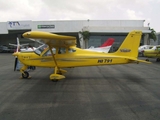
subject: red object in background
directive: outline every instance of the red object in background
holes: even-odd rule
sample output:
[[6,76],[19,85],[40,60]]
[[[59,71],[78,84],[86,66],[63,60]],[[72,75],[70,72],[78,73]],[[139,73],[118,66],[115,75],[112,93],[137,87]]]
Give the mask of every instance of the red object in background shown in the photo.
[[103,43],[100,47],[112,46],[111,45],[113,44],[114,40],[113,38],[108,38],[108,40],[105,40],[107,41]]

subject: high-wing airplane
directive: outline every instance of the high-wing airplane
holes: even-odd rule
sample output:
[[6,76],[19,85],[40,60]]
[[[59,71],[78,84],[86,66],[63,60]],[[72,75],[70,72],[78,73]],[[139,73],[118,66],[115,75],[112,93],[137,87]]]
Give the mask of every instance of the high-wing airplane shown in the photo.
[[22,74],[22,78],[28,78],[29,74],[26,70],[28,66],[46,67],[53,68],[54,70],[53,74],[50,75],[50,80],[59,80],[65,78],[63,74],[67,72],[68,71],[61,69],[64,68],[76,67],[91,66],[110,65],[119,64],[124,64],[133,63],[133,62],[137,63],[141,62],[150,63],[150,62],[143,60],[139,60],[137,59],[138,53],[138,48],[141,38],[142,32],[140,31],[131,31],[127,36],[117,51],[113,53],[102,53],[94,51],[90,51],[82,49],[76,47],[76,37],[59,35],[50,33],[49,32],[35,31],[24,32],[23,37],[26,38],[41,39],[47,46],[48,44],[48,48],[44,45],[38,48],[33,52],[17,52],[12,55],[19,57],[17,58],[23,63],[23,67],[19,70]]
[[[156,45],[155,47],[154,45],[152,49],[148,49],[144,50],[144,51],[143,53],[145,57],[152,58],[156,58],[156,61],[159,62],[160,62],[160,45]],[[149,61],[149,59],[146,59],[146,61]]]
[[110,38],[104,42],[100,47],[94,48],[84,49],[87,50],[92,51],[103,52],[108,53],[108,52],[110,49],[114,41],[114,39],[112,38]]
[[143,57],[144,55],[143,54],[144,50],[149,49],[150,49],[154,46],[152,45],[143,45],[138,48],[139,55],[140,53]]

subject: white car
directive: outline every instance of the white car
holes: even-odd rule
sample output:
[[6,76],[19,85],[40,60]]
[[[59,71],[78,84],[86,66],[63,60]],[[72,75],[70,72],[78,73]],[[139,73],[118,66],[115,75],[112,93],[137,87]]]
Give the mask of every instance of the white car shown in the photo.
[[152,45],[143,45],[139,47],[138,50],[139,54],[143,54],[144,50],[149,49],[150,49],[154,46]]
[[6,46],[1,45],[0,48],[0,52],[6,52],[4,53],[9,52],[10,52],[10,49]]

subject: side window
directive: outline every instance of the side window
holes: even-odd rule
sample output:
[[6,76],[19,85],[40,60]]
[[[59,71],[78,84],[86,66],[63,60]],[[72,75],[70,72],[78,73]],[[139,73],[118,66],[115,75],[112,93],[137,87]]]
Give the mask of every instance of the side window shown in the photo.
[[66,48],[59,48],[58,54],[62,54],[66,53]]
[[[50,50],[49,49],[46,53],[45,52],[43,56],[51,56],[52,55]],[[56,54],[56,48],[52,48],[53,54]]]
[[70,53],[72,53],[76,51],[75,49],[71,48],[69,48],[68,51]]

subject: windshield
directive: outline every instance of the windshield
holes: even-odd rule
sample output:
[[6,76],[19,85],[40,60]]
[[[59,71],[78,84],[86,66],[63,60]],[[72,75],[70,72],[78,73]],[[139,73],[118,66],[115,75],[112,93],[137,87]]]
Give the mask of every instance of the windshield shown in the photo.
[[35,50],[35,53],[39,55],[49,46],[45,44],[42,45]]

